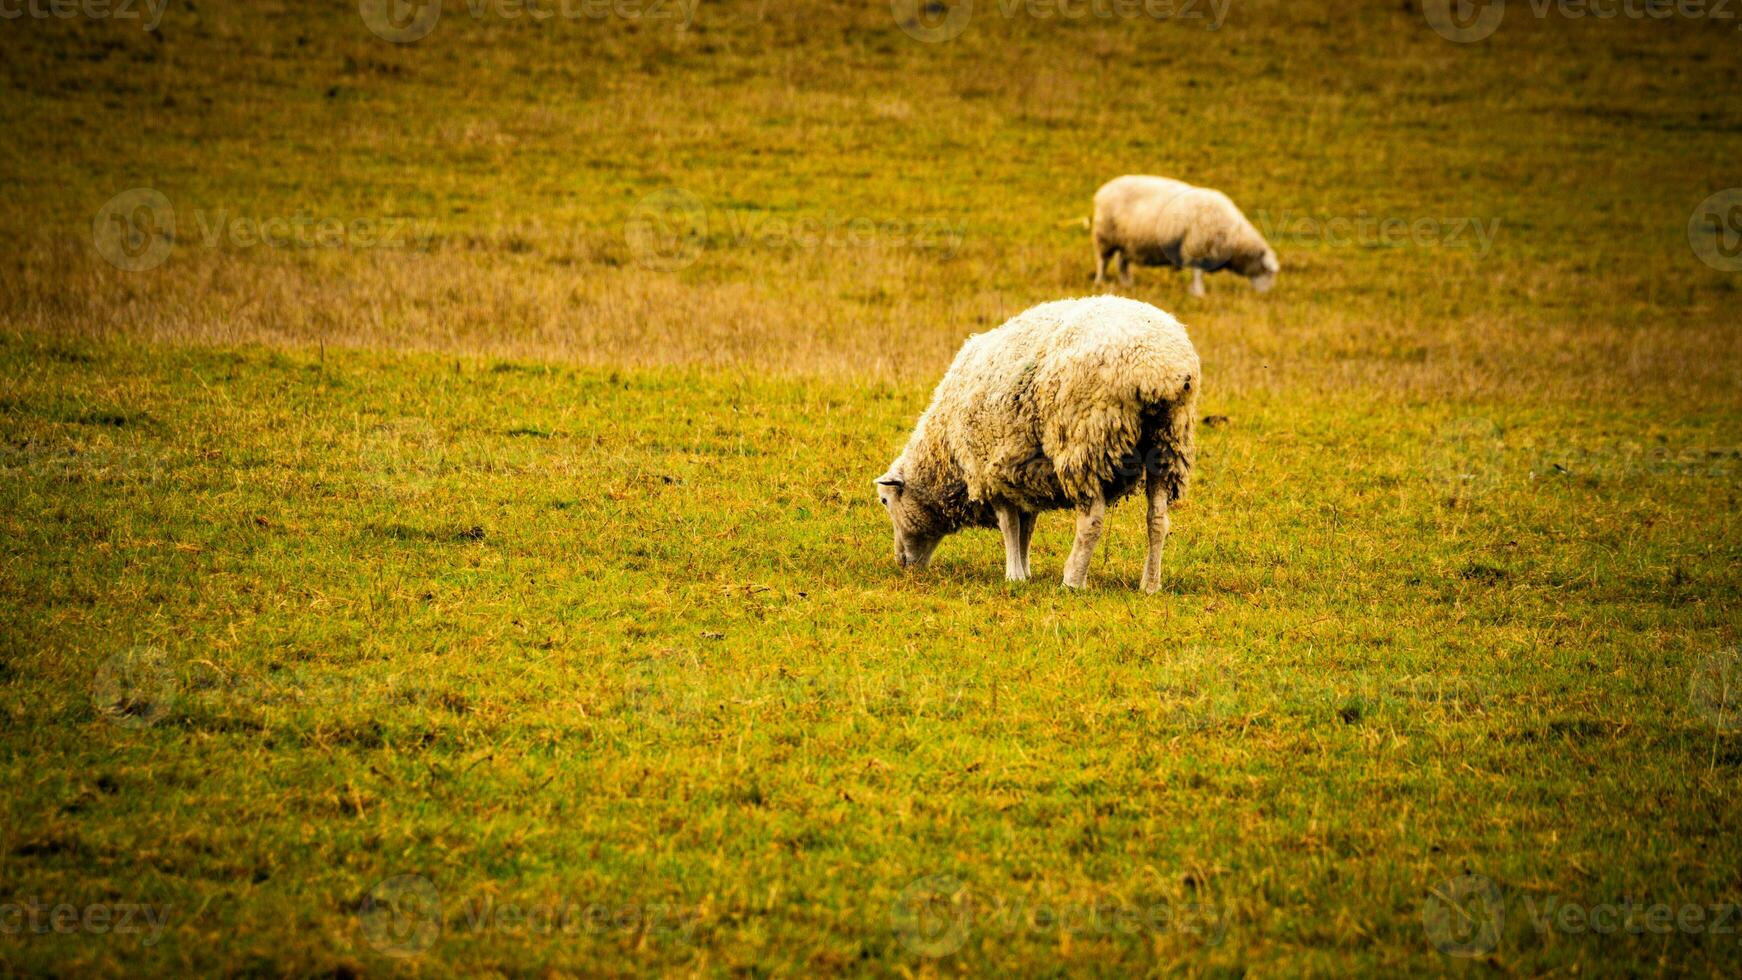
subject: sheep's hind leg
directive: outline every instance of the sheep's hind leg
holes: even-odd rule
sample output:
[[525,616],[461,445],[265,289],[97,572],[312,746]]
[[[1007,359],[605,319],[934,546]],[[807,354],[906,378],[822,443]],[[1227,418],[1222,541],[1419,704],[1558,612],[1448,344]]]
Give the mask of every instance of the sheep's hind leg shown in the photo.
[[1021,514],[1019,542],[1019,552],[1022,574],[1025,579],[1030,575],[1031,570],[1029,559],[1033,532],[1037,521],[1037,514],[1025,512]]
[[1195,267],[1192,271],[1192,280],[1189,290],[1190,295],[1197,297],[1203,297],[1206,293],[1203,280],[1203,270]]
[[1063,583],[1067,587],[1081,589],[1086,583],[1091,557],[1102,533],[1106,506],[1104,497],[1098,493],[1090,503],[1079,505],[1075,541],[1066,562]]
[[1132,258],[1128,251],[1121,250],[1119,255],[1120,261],[1120,270],[1121,282],[1123,286],[1128,287],[1132,286]]
[[1146,489],[1148,498],[1147,515],[1148,550],[1141,583],[1143,591],[1147,594],[1152,594],[1159,590],[1161,585],[1161,559],[1170,524],[1168,513],[1168,493],[1159,473],[1152,464],[1148,472]]
[[1022,524],[1023,516],[1016,508],[1008,506],[998,506],[995,511],[1003,538],[1006,555],[1006,566],[1005,573],[1007,581],[1026,581],[1028,577],[1024,549],[1022,545]]

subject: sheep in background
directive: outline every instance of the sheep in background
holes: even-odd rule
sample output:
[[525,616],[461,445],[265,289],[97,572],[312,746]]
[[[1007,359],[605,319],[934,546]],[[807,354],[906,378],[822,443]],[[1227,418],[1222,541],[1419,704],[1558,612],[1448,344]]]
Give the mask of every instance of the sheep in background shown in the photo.
[[1106,507],[1134,489],[1140,475],[1147,475],[1148,547],[1141,587],[1150,594],[1159,589],[1161,552],[1169,528],[1168,505],[1185,493],[1195,452],[1196,401],[1201,384],[1199,359],[1183,328],[1173,317],[1149,304],[1106,295],[1034,306],[995,330],[970,337],[939,384],[902,453],[875,484],[893,523],[895,555],[901,565],[925,567],[942,537],[965,527],[999,527],[1004,537],[1007,580],[1020,581],[1029,577],[1029,548],[1038,512],[1073,507],[1077,513],[1076,538],[1062,577],[1066,587],[1084,586],[1091,556],[1101,534]]
[[1116,254],[1120,257],[1121,284],[1130,286],[1132,262],[1192,269],[1191,295],[1204,296],[1203,273],[1228,268],[1248,278],[1259,293],[1269,291],[1281,266],[1264,238],[1224,193],[1167,178],[1127,175],[1108,182],[1095,195],[1091,229],[1096,259],[1096,285],[1104,285],[1107,262]]

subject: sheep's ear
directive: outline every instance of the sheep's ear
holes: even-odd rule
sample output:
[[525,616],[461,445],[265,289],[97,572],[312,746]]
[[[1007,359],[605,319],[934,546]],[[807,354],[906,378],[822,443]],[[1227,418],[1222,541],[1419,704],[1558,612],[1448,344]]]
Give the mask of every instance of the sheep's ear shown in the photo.
[[886,474],[875,481],[876,485],[893,488],[899,492],[905,488],[905,481],[901,478],[892,474]]

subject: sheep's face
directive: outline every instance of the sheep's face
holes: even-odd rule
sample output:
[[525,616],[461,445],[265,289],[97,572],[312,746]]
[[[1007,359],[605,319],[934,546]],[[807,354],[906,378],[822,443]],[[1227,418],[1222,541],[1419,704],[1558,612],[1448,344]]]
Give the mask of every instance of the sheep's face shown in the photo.
[[943,535],[932,530],[935,522],[930,508],[924,504],[923,494],[909,488],[905,480],[896,470],[892,470],[876,480],[876,487],[880,501],[891,519],[893,530],[894,556],[902,567],[925,568]]
[[1268,292],[1274,285],[1280,269],[1280,264],[1273,252],[1267,251],[1261,260],[1257,271],[1251,276],[1249,281],[1255,290],[1260,294]]

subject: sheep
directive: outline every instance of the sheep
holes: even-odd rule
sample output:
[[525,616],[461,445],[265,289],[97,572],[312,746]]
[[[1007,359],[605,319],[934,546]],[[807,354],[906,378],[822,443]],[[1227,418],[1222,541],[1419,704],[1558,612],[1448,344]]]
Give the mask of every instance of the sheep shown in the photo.
[[1168,506],[1185,494],[1195,454],[1196,403],[1200,386],[1200,361],[1182,325],[1169,314],[1145,303],[1113,295],[1044,303],[966,341],[939,384],[903,451],[874,484],[893,525],[895,558],[904,567],[925,568],[943,537],[965,527],[999,527],[1004,538],[1006,579],[1021,582],[1029,578],[1029,547],[1039,511],[1072,508],[1076,511],[1076,538],[1064,568],[1063,585],[1078,590],[1086,584],[1091,555],[1100,537],[1106,508],[1134,489],[1139,474],[1146,474],[1148,551],[1140,585],[1147,594],[1161,588],[1161,551],[1169,530]]
[[1132,263],[1192,269],[1191,295],[1204,296],[1203,274],[1227,268],[1247,277],[1258,292],[1266,292],[1273,286],[1281,264],[1261,234],[1224,193],[1167,178],[1129,175],[1110,180],[1095,193],[1091,231],[1096,261],[1096,286],[1104,285],[1107,263],[1116,253],[1120,258],[1121,284],[1130,287]]

